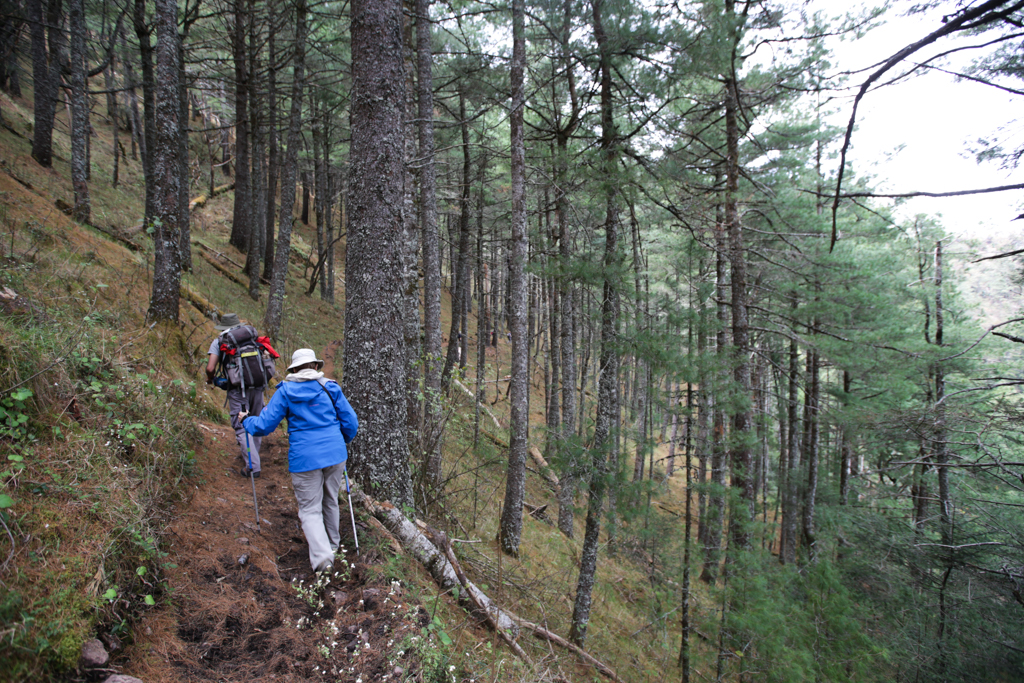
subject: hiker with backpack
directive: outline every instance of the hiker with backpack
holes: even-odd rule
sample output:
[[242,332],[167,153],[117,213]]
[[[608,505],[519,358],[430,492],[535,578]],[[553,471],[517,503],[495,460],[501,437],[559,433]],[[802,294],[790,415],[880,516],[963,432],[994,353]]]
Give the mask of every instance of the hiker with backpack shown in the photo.
[[222,316],[214,329],[222,331],[212,342],[209,348],[206,370],[207,383],[226,390],[229,412],[244,465],[239,471],[242,476],[256,478],[260,477],[261,465],[259,451],[262,440],[258,437],[248,440],[238,414],[259,415],[264,405],[263,392],[276,372],[273,361],[280,355],[270,346],[268,338],[259,336],[255,327],[243,323],[237,314],[229,313]]
[[309,548],[309,557],[312,568],[315,572],[331,571],[335,554],[340,544],[340,511],[338,495],[346,474],[347,444],[356,436],[359,420],[337,382],[325,378],[321,370],[325,361],[317,359],[313,349],[298,349],[293,354],[287,375],[277,388],[267,405],[258,416],[239,415],[245,431],[259,438],[274,431],[283,419],[288,419],[289,449],[289,469],[299,510],[299,516]]

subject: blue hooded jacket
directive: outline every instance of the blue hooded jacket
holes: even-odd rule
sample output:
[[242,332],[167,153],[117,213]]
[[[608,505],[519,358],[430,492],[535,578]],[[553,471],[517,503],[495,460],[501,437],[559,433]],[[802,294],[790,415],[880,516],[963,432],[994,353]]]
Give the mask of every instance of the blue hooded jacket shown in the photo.
[[358,429],[358,418],[336,381],[328,380],[323,384],[316,380],[296,381],[290,377],[279,384],[273,396],[258,416],[248,416],[242,423],[248,433],[263,437],[274,431],[283,419],[287,418],[289,438],[289,472],[303,472],[319,469],[344,462],[347,458],[346,444],[354,438]]

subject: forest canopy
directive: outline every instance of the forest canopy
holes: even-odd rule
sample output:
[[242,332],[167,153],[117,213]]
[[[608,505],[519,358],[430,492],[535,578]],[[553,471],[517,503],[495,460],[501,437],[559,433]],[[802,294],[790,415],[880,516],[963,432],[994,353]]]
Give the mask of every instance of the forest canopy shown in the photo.
[[[502,553],[520,557],[529,452],[536,450],[553,478],[557,529],[579,550],[572,607],[561,605],[569,642],[586,648],[602,560],[613,553],[650,568],[650,582],[674,605],[680,680],[833,681],[1004,681],[1024,678],[1024,442],[1021,438],[1021,244],[951,234],[938,216],[943,195],[985,193],[1019,200],[1022,183],[988,187],[963,176],[940,188],[877,189],[883,170],[856,159],[858,112],[870,98],[934,70],[956,76],[949,100],[969,99],[969,87],[995,88],[1020,104],[1024,0],[904,3],[831,15],[802,3],[756,0],[447,2],[375,0],[1,0],[0,86],[14,98],[32,93],[32,156],[43,168],[69,154],[76,221],[91,222],[90,187],[118,182],[117,165],[139,157],[146,180],[140,231],[152,237],[151,323],[179,320],[183,273],[192,270],[195,199],[231,192],[231,244],[237,251],[234,275],[264,312],[261,327],[276,341],[289,332],[289,265],[299,258],[305,295],[333,304],[344,339],[343,387],[360,417],[360,437],[351,448],[351,474],[364,490],[444,526],[453,520],[452,395],[473,393],[473,444],[480,442],[481,410],[507,399],[508,444],[503,444],[504,492],[496,536]],[[836,60],[838,41],[870,33],[896,15],[912,27],[881,61],[858,71]],[[1010,113],[1001,132],[951,131],[981,163],[1017,170],[1024,148]],[[685,509],[660,514],[656,501],[677,481],[685,482]],[[53,149],[56,111],[67,109],[71,149]],[[905,216],[901,199],[934,194],[934,213]],[[292,234],[302,224],[316,229],[309,253],[297,253]],[[115,132],[112,150],[90,143],[100,122]],[[94,159],[113,155],[113,176],[89,174]],[[508,346],[511,364],[499,368],[496,349]]]

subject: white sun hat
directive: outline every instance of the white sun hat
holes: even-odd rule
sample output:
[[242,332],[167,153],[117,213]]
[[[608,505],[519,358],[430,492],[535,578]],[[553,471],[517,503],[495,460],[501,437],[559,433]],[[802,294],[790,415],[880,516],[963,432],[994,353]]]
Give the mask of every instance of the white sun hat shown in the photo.
[[299,366],[311,363],[317,363],[317,369],[322,368],[324,364],[323,360],[317,358],[315,353],[312,349],[302,348],[297,350],[292,354],[291,363],[288,367],[289,371]]

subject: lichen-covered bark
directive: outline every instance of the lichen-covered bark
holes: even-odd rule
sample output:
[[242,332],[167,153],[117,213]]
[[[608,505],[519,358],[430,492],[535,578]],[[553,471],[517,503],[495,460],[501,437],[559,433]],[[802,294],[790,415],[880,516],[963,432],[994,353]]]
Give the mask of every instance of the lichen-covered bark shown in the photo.
[[716,263],[715,285],[717,297],[716,316],[718,327],[716,333],[716,354],[719,360],[719,366],[713,373],[710,390],[705,393],[708,409],[712,416],[711,435],[710,484],[706,506],[701,517],[701,538],[703,550],[703,564],[700,579],[707,583],[712,583],[717,575],[720,561],[722,525],[725,507],[725,415],[722,400],[718,400],[716,392],[723,391],[728,379],[725,375],[725,357],[728,341],[727,325],[728,309],[726,271],[726,233],[724,227],[724,211],[720,204],[716,209],[716,222],[714,230],[716,249],[715,253]]
[[[421,232],[417,207],[417,183],[420,175],[413,170],[419,165],[417,146],[417,124],[412,113],[416,111],[417,90],[416,75],[416,49],[414,43],[414,30],[415,0],[401,0],[402,9],[403,71],[405,78],[405,107],[402,133],[405,153],[403,203],[403,294],[406,402],[406,432],[411,459],[422,460],[425,446],[431,439],[423,430],[423,408],[421,400],[422,386],[420,378],[421,344],[421,332],[419,308],[419,259]],[[421,504],[428,505],[433,495],[427,494],[422,475],[420,481]]]
[[181,271],[180,271],[178,194],[180,178],[179,143],[178,131],[180,110],[178,81],[179,77],[178,51],[177,6],[176,0],[157,0],[155,17],[157,33],[155,94],[155,137],[153,155],[154,198],[153,207],[154,265],[153,288],[148,316],[152,320],[178,320]]
[[156,128],[155,81],[153,61],[153,48],[151,42],[152,29],[146,17],[146,0],[135,0],[133,8],[133,23],[139,46],[143,94],[144,139],[145,143],[142,156],[146,190],[144,219],[148,223],[155,217],[156,186],[154,162],[156,143]]
[[819,473],[819,434],[820,364],[817,350],[810,350],[807,355],[807,377],[805,381],[805,428],[804,433],[805,441],[803,450],[804,458],[807,464],[807,480],[804,491],[802,522],[803,540],[808,559],[813,560],[817,554],[815,517],[816,513],[816,501]]
[[[146,159],[146,139],[143,131],[142,118],[139,113],[138,98],[134,87],[128,87],[127,92],[129,107],[129,118],[131,122],[132,141],[131,152],[133,160],[137,159],[137,150],[141,150],[142,159]],[[130,84],[137,84],[137,80],[128,46],[126,34],[121,33],[121,43],[122,63],[124,68],[125,80]]]
[[440,258],[436,202],[436,176],[434,158],[432,51],[429,0],[416,0],[417,84],[420,200],[419,207],[422,236],[422,257],[424,276],[424,384],[426,399],[424,406],[424,433],[427,437],[426,470],[427,479],[431,486],[439,487],[441,476],[440,443],[435,444],[433,436],[440,429],[441,345],[441,291]]
[[[511,68],[511,190],[512,204],[509,270],[509,328],[512,338],[512,348],[510,394],[510,441],[506,488],[500,524],[501,550],[512,555],[518,554],[522,528],[522,511],[525,488],[525,463],[527,452],[528,426],[528,377],[527,294],[524,270],[528,247],[525,202],[525,154],[523,121],[525,101],[524,84],[525,54],[525,27],[523,0],[513,0],[513,50]],[[459,287],[463,286],[463,274],[459,272]]]
[[241,251],[247,253],[252,235],[252,205],[250,163],[249,81],[251,70],[247,62],[246,45],[246,33],[248,22],[252,20],[248,13],[244,0],[235,0],[233,10],[232,52],[235,78],[235,145],[236,167],[235,188],[230,243]]
[[42,167],[52,167],[52,135],[60,78],[60,64],[63,56],[62,5],[61,0],[29,0],[27,5],[29,20],[33,66],[34,111],[32,156]]
[[[274,227],[279,155],[277,140],[277,126],[276,69],[267,69],[267,104],[268,160],[264,247],[264,260],[263,279],[270,281],[273,275],[275,234]],[[269,55],[269,63],[275,64],[277,59],[275,31],[269,30],[267,38],[267,47]],[[271,2],[267,4],[268,22],[273,26],[276,20],[275,4]]]
[[[561,372],[561,420],[559,441],[561,470],[561,484],[558,494],[559,508],[557,526],[562,533],[572,539],[573,534],[575,493],[579,467],[579,450],[576,436],[577,394],[577,367],[575,343],[577,326],[573,282],[564,274],[559,281],[559,310],[561,317],[559,324],[559,365]],[[565,75],[570,108],[568,117],[556,135],[555,186],[555,199],[559,257],[564,268],[575,258],[568,220],[569,204],[566,191],[568,183],[568,143],[571,135],[578,125],[580,108],[576,91],[574,69],[574,54],[570,44],[575,8],[571,0],[565,0],[563,4],[563,19],[560,38],[560,57]]]
[[292,216],[295,202],[298,155],[300,144],[300,132],[303,94],[305,86],[305,44],[307,33],[307,0],[296,0],[296,35],[295,39],[293,77],[287,146],[281,177],[281,201],[277,242],[275,250],[273,273],[265,318],[265,329],[271,338],[276,339],[279,335],[281,325],[292,227]]
[[178,134],[179,156],[179,173],[180,177],[178,199],[179,227],[179,249],[181,270],[189,273],[192,269],[190,228],[189,193],[190,169],[188,157],[189,144],[188,102],[184,42],[187,38],[191,26],[196,20],[200,0],[190,8],[186,1],[186,17],[182,25],[181,37],[178,42],[179,94],[179,127]]
[[89,222],[91,212],[88,181],[87,141],[89,132],[89,108],[86,95],[85,42],[86,29],[85,23],[84,0],[71,0],[69,4],[70,46],[70,73],[71,145],[72,149],[71,162],[71,170],[74,199],[73,217],[78,221]]
[[344,369],[343,382],[346,395],[360,418],[360,431],[349,450],[353,475],[365,490],[400,507],[413,504],[406,425],[405,351],[402,298],[404,290],[403,267],[404,120],[405,92],[400,4],[383,0],[355,0],[352,4],[351,32],[353,89],[352,99],[348,237],[347,241]]
[[[562,410],[559,446],[561,451],[560,461],[562,465],[560,476],[561,484],[558,495],[559,508],[557,525],[560,531],[569,538],[573,538],[574,504],[578,473],[576,427],[577,399],[577,367],[575,345],[576,322],[573,287],[569,278],[563,275],[560,285],[560,309],[561,315],[559,344],[562,394],[561,398]],[[567,264],[574,257],[568,228],[568,203],[565,191],[568,173],[567,164],[567,136],[560,136],[556,164],[556,172],[559,180],[556,184],[556,215],[559,233],[559,255],[563,264]]]
[[[782,518],[782,539],[780,557],[780,562],[784,564],[794,564],[796,560],[799,502],[799,484],[798,477],[800,424],[798,408],[799,388],[799,349],[796,341],[791,339],[789,351],[789,371],[787,401],[787,418],[788,428],[786,448],[786,482]],[[793,309],[798,305],[794,297]]]
[[[725,79],[725,118],[727,143],[725,218],[729,234],[729,251],[731,286],[733,377],[738,394],[732,419],[733,432],[732,437],[730,482],[741,502],[730,510],[730,532],[736,548],[745,548],[749,543],[749,525],[753,517],[755,497],[751,442],[754,437],[751,405],[752,384],[750,362],[748,304],[745,253],[742,224],[738,213],[739,149],[739,85],[737,81],[738,57],[734,56],[729,72]],[[730,27],[734,55],[739,51],[738,30]],[[733,2],[726,1],[727,14],[733,15]]]
[[598,545],[607,473],[607,454],[613,450],[618,412],[618,379],[619,361],[617,353],[617,292],[614,274],[618,260],[618,217],[615,186],[611,179],[614,175],[617,161],[615,126],[613,116],[611,62],[607,36],[603,26],[603,0],[592,0],[592,14],[594,33],[598,48],[600,63],[601,108],[603,165],[608,177],[606,188],[606,204],[603,300],[601,314],[601,347],[597,413],[595,425],[586,525],[569,636],[571,642],[582,648],[585,643],[592,605],[592,594],[596,576]]
[[[439,547],[418,527],[422,522],[415,523],[407,518],[400,510],[390,504],[375,501],[358,489],[354,489],[352,495],[354,502],[362,505],[399,541],[403,548],[424,566],[442,590],[447,591],[461,583],[455,568],[446,556],[445,550]],[[463,585],[472,595],[473,602],[488,613],[499,630],[507,632],[513,636],[518,635],[519,630],[512,616],[500,608],[474,584],[467,580]],[[466,596],[460,596],[460,601],[465,601]]]

